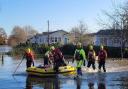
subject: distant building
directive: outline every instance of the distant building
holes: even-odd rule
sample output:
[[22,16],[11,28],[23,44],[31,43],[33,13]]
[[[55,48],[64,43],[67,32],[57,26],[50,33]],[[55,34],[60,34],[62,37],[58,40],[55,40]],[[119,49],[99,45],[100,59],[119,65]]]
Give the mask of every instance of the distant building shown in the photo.
[[[54,31],[47,33],[49,32],[44,32],[40,34],[36,34],[36,35],[27,40],[28,41],[31,43],[44,44],[48,44],[48,38],[49,40],[49,44],[59,43],[62,44],[67,44],[69,41],[68,34],[69,33],[63,30],[56,30],[58,31]],[[49,33],[49,38],[48,36]]]
[[[95,35],[95,33],[87,33],[83,35],[82,36],[81,41],[82,45],[86,46],[90,44],[93,44],[94,39]],[[80,38],[81,34],[77,32],[75,33],[70,33],[69,40],[70,38],[70,43],[73,43],[75,46],[79,41],[80,43]]]
[[[110,29],[106,30],[101,30],[96,33],[94,39],[94,45],[98,46],[102,44],[106,46],[115,47],[120,47],[121,45],[121,41],[122,43],[121,39],[122,41],[121,36],[122,30],[115,30]],[[125,47],[128,47],[128,38],[124,39],[127,40]]]

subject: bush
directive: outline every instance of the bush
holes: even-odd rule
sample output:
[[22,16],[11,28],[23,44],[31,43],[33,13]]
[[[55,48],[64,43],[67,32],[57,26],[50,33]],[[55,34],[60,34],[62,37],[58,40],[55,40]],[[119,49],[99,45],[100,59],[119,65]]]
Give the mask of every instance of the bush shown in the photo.
[[75,47],[76,48],[74,45],[70,44],[65,44],[67,45],[62,45],[64,46],[60,47],[60,49],[64,55],[69,55],[73,56],[73,55],[75,51]]
[[[108,57],[111,58],[121,58],[121,51],[120,47],[108,47],[106,46],[104,47],[108,54]],[[73,56],[74,52],[75,52],[76,46],[75,46],[71,44],[66,44],[68,45],[65,45],[60,48],[62,52],[64,55],[68,55]],[[97,56],[100,49],[100,46],[94,46],[94,49],[96,53]],[[85,50],[86,56],[87,56],[89,49],[89,44],[88,46],[84,46],[83,49]],[[125,52],[124,53],[124,57],[127,57],[128,55],[127,53],[128,53],[128,52]]]
[[[13,48],[12,52],[10,52],[7,54],[14,55],[22,55],[23,54],[25,49],[29,47],[30,48],[32,48],[36,55],[37,56],[42,57],[49,48],[49,46],[48,45],[44,45],[30,44],[25,45],[27,44],[19,44],[21,45],[17,45],[17,46]],[[60,47],[60,45],[58,44],[54,44],[55,47],[59,47],[62,52],[64,55],[73,56],[76,48],[76,46],[72,44],[67,44]],[[120,58],[121,56],[121,51],[120,47],[109,47],[105,46],[105,48],[108,54],[108,57],[113,58]],[[98,50],[99,52],[100,48],[99,46],[94,46],[94,49],[96,53],[97,56],[98,54]],[[85,51],[87,57],[87,55],[89,50],[89,46],[84,46],[83,48]],[[127,49],[124,53],[124,57],[128,57],[128,51]]]

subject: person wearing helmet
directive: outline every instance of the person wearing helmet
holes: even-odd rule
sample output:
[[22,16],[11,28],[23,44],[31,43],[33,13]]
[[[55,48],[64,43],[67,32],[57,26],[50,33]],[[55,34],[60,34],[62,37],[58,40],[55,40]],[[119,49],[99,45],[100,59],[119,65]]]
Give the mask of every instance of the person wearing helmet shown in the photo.
[[88,66],[87,64],[88,69],[92,64],[92,67],[95,71],[95,52],[92,45],[89,46],[88,59]]
[[82,45],[79,41],[76,46],[77,46],[77,47],[74,54],[73,63],[75,59],[77,64],[77,65],[76,69],[77,67],[77,75],[79,75],[77,76],[82,75],[81,66],[84,64],[85,67],[85,61],[86,57],[85,52],[82,47]]
[[53,59],[54,69],[56,72],[57,74],[59,71],[59,67],[62,66],[66,66],[66,64],[64,60],[64,57],[62,53],[59,49],[60,48],[56,48],[53,46],[51,46],[51,49],[50,47]]
[[50,50],[46,51],[46,52],[44,56],[44,66],[47,66],[53,62],[51,62],[52,60],[52,55],[51,50]]
[[100,52],[99,50],[98,56],[99,68],[98,66],[99,70],[100,71],[101,71],[101,67],[103,67],[104,72],[106,72],[105,63],[106,57],[107,59],[107,54],[106,50],[105,50],[103,45],[100,46]]
[[27,69],[29,67],[31,67],[32,63],[34,67],[34,56],[32,51],[29,47],[25,52],[24,56],[22,57],[25,58],[26,58],[27,62],[26,60],[26,65]]

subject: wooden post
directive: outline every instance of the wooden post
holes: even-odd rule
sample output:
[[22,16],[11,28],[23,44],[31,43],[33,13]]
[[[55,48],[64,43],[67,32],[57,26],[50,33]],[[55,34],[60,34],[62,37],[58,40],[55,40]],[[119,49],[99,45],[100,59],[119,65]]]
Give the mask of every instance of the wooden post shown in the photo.
[[48,47],[50,45],[49,40],[49,19],[48,22]]
[[2,64],[4,64],[4,54],[2,54]]

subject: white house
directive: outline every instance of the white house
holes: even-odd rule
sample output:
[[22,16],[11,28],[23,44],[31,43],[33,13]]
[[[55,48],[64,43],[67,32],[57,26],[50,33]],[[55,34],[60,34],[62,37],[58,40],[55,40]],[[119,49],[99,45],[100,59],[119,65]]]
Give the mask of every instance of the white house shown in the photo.
[[[121,36],[122,30],[116,30],[109,29],[105,30],[101,30],[96,33],[94,39],[94,45],[98,46],[102,44],[106,46],[115,47],[120,47],[121,45],[121,41],[122,43],[121,39],[122,41]],[[125,47],[128,47],[128,42],[126,42]],[[128,41],[128,38],[125,39]]]
[[63,44],[67,44],[69,41],[68,34],[69,33],[63,30],[56,30],[58,31],[54,31],[47,33],[49,32],[44,32],[40,34],[36,34],[36,35],[29,39],[27,40],[31,43],[44,44],[48,44],[48,38],[49,40],[49,44],[58,43]]

